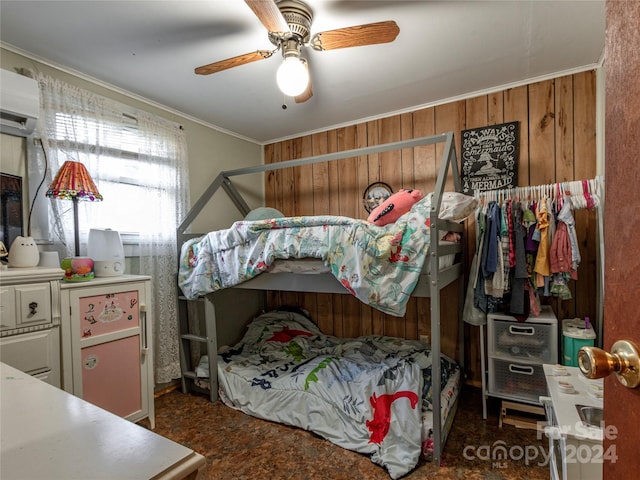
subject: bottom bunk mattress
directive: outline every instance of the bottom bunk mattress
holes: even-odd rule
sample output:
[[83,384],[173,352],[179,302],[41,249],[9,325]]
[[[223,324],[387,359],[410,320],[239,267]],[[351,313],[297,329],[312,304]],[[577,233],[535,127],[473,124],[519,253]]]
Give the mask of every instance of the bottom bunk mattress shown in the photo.
[[[431,385],[431,370],[432,358],[429,346],[417,341],[381,336],[369,336],[350,339],[323,335],[312,321],[299,313],[275,311],[261,315],[250,324],[244,337],[237,345],[220,350],[218,365],[219,396],[226,405],[256,417],[309,430],[342,447],[370,456],[372,461],[386,468],[392,478],[399,478],[415,468],[422,454],[428,455],[432,446],[431,436],[433,419]],[[449,425],[460,385],[460,369],[454,361],[443,355],[441,359],[441,411],[442,425]]]

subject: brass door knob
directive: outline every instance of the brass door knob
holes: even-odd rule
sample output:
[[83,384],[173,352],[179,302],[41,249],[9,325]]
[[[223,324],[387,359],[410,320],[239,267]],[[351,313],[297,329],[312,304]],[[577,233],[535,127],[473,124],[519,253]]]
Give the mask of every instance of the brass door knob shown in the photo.
[[630,341],[625,340],[621,340],[614,343],[610,353],[599,348],[586,346],[580,348],[578,354],[578,362],[581,373],[588,378],[593,379],[602,378],[614,372],[619,381],[625,386],[629,388],[636,388],[640,383],[640,361],[639,350],[636,344]]

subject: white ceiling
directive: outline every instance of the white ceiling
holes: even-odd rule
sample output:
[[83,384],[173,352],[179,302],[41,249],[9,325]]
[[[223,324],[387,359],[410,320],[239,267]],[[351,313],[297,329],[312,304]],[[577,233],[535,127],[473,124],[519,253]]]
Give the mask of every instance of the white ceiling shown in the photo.
[[384,20],[395,20],[401,31],[394,43],[320,52],[305,49],[311,72],[314,96],[303,105],[284,98],[276,86],[275,75],[281,55],[207,76],[194,75],[194,67],[261,49],[273,50],[265,28],[242,0],[174,1],[0,1],[0,41],[7,48],[93,78],[240,137],[264,143],[441,102],[501,88],[531,80],[596,67],[602,60],[605,38],[605,0],[563,1],[375,1],[307,0],[315,14],[311,33]]

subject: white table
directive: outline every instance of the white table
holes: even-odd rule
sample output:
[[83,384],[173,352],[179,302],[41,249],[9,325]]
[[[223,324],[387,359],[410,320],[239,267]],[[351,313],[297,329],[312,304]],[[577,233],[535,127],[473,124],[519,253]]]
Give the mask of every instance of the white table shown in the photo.
[[205,461],[204,457],[185,447],[41,381],[5,364],[0,363],[0,433],[0,478],[7,480],[41,479],[52,480],[175,479],[195,478]]

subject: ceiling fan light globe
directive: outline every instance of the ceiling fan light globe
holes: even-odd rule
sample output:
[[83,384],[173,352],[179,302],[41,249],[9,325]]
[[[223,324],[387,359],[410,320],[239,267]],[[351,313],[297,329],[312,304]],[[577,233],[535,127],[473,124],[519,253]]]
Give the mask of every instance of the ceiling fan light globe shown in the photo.
[[307,88],[309,81],[309,75],[308,70],[302,61],[296,57],[289,57],[284,59],[277,72],[276,78],[279,89],[287,96],[294,97],[303,93]]

